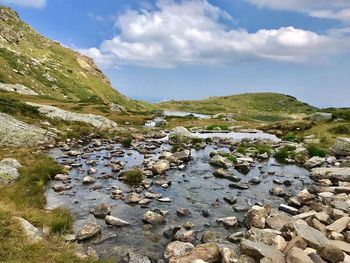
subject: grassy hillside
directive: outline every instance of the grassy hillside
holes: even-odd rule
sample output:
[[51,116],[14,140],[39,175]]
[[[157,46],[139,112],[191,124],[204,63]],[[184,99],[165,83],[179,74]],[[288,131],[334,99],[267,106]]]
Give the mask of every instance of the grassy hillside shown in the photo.
[[51,98],[62,101],[81,102],[100,104],[106,104],[115,103],[123,106],[129,109],[138,110],[143,108],[148,105],[141,104],[122,95],[112,88],[110,82],[102,72],[94,64],[93,60],[42,36],[36,32],[28,25],[20,20],[17,14],[9,8],[0,5],[0,82],[12,84],[22,84],[30,88],[35,91],[43,97]]
[[204,100],[172,101],[159,103],[157,106],[162,109],[184,111],[207,114],[230,113],[237,117],[247,117],[264,121],[276,121],[285,118],[295,117],[296,118],[308,115],[316,110],[316,108],[299,101],[295,98],[290,96],[276,93],[248,93],[238,95],[218,97],[210,97]]

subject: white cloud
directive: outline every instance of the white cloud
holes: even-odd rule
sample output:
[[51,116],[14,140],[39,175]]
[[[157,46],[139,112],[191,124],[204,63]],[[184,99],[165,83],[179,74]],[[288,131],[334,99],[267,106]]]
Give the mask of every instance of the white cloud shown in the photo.
[[350,22],[350,0],[246,0],[260,7],[267,7],[272,9],[285,10],[295,11],[305,13],[313,17],[334,19],[339,20],[346,21]]
[[46,4],[46,0],[0,0],[1,3],[8,4],[12,4],[24,7],[39,8],[41,8],[45,6]]
[[326,58],[331,54],[341,51],[342,47],[343,37],[335,34],[321,34],[292,27],[284,27],[277,29],[264,29],[251,33],[243,29],[227,29],[222,20],[233,20],[227,13],[204,0],[178,1],[165,0],[157,2],[157,6],[150,11],[145,9],[138,11],[129,11],[117,18],[115,24],[118,34],[110,40],[103,41],[99,47],[80,51],[94,58],[99,65],[115,65],[130,64],[154,67],[172,67],[182,64],[226,64],[241,61],[265,59],[269,60],[301,63]]

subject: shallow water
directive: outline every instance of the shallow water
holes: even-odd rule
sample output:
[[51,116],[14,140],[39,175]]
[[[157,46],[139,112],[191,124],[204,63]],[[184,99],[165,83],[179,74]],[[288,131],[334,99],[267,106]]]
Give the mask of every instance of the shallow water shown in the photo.
[[[203,230],[212,230],[221,232],[226,236],[239,230],[243,225],[244,212],[235,212],[232,206],[223,201],[223,197],[238,197],[237,205],[248,207],[256,203],[272,203],[275,208],[285,201],[281,198],[269,195],[269,190],[273,185],[272,179],[276,178],[282,181],[288,179],[292,181],[292,187],[285,187],[288,193],[293,194],[302,189],[303,185],[309,183],[308,173],[305,169],[292,165],[275,166],[272,159],[267,162],[259,163],[246,176],[231,168],[230,171],[239,176],[244,183],[256,175],[263,180],[259,185],[251,185],[250,190],[238,190],[228,188],[230,181],[213,177],[212,172],[216,169],[209,165],[209,153],[214,150],[214,146],[207,146],[205,150],[192,151],[193,160],[189,163],[185,170],[174,169],[167,172],[166,178],[172,181],[172,185],[167,189],[160,187],[152,186],[153,191],[158,192],[171,199],[171,203],[161,203],[155,199],[145,210],[138,205],[129,205],[120,200],[110,199],[112,187],[118,187],[125,192],[132,191],[131,187],[116,179],[103,179],[99,175],[103,173],[113,174],[107,165],[113,160],[127,160],[127,168],[142,165],[143,155],[134,150],[129,151],[131,154],[109,160],[110,151],[102,147],[98,148],[88,147],[82,156],[77,158],[68,157],[59,149],[52,150],[51,155],[60,163],[73,160],[84,165],[80,168],[73,168],[69,173],[71,180],[72,189],[61,193],[55,193],[50,187],[56,182],[49,182],[47,189],[47,200],[49,209],[60,206],[68,207],[76,217],[75,232],[88,221],[97,221],[103,228],[102,239],[107,238],[92,245],[101,257],[111,257],[116,258],[116,262],[120,262],[124,254],[130,249],[154,259],[162,258],[164,249],[169,240],[162,236],[162,232],[172,226],[180,225],[188,221],[195,224],[195,230],[200,231],[197,235],[199,241]],[[88,212],[93,208],[102,203],[113,205],[111,215],[118,217],[131,223],[131,226],[120,228],[112,227],[105,224],[104,220],[96,219]],[[152,208],[157,208],[169,211],[166,224],[154,227],[150,230],[143,230],[142,215]],[[83,185],[82,180],[90,166],[84,164],[87,159],[97,161],[97,172],[94,176],[97,181],[92,185]],[[239,219],[240,225],[234,228],[226,228],[216,222],[216,218],[235,216]],[[192,212],[190,216],[180,217],[175,213],[178,208],[188,208]],[[165,143],[155,151],[154,159],[157,159],[157,154],[170,146]],[[211,216],[207,218],[203,217],[201,211],[209,208]],[[103,188],[96,190],[90,189],[98,183],[102,184]],[[114,143],[112,149],[122,149],[120,145]],[[211,206],[218,199],[219,206]],[[276,175],[268,175],[269,171],[274,171]]]

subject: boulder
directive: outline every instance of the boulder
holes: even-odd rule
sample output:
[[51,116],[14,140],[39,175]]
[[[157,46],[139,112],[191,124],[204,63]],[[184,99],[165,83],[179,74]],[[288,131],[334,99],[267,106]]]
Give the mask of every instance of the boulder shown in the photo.
[[303,240],[303,238],[299,236],[296,236],[294,237],[290,240],[285,248],[284,252],[286,253],[287,252],[291,249],[296,247],[301,249],[303,250],[307,247],[307,243]]
[[6,158],[0,161],[0,185],[3,184],[7,185],[13,183],[19,176],[18,168],[22,167],[21,166],[21,165],[17,160],[10,158]]
[[15,217],[15,218],[19,223],[25,234],[30,242],[31,243],[36,243],[43,240],[42,236],[42,232],[37,228],[31,224],[31,223],[24,219],[19,217]]
[[221,218],[217,219],[217,222],[222,222],[225,226],[229,227],[233,227],[233,226],[237,225],[238,222],[236,217],[233,216],[229,217]]
[[166,259],[183,256],[192,250],[194,247],[191,243],[187,242],[174,241],[174,242],[169,243],[166,247],[164,254],[164,256]]
[[95,182],[95,179],[93,177],[89,176],[85,176],[83,179],[83,184],[91,184]]
[[196,260],[203,260],[204,262],[211,263],[219,263],[220,261],[220,252],[217,245],[214,243],[207,243],[198,246],[188,253],[186,255],[177,257],[173,257],[169,259],[169,263],[191,263],[195,261]]
[[250,229],[250,227],[254,227],[262,229],[265,228],[265,224],[267,216],[268,216],[268,212],[264,207],[258,206],[253,206],[246,214],[246,224]]
[[188,230],[180,230],[175,233],[174,238],[175,240],[183,242],[193,242],[196,238],[196,232],[192,230],[186,231]]
[[284,213],[279,213],[281,214],[274,215],[266,219],[266,224],[271,228],[275,230],[279,230],[287,223],[293,221],[293,218],[290,216]]
[[228,168],[234,165],[233,164],[233,163],[225,157],[218,155],[216,155],[212,157],[209,163],[213,166],[218,167],[224,168]]
[[142,196],[136,193],[132,192],[133,193],[129,193],[125,198],[125,203],[129,204],[136,203],[140,202],[142,200]]
[[278,231],[270,229],[260,229],[252,227],[251,229],[247,231],[244,235],[245,238],[252,241],[264,243],[266,245],[274,247],[281,251],[284,251],[285,247],[286,247],[287,243],[284,238],[279,234],[282,234]]
[[309,117],[310,119],[310,121],[316,122],[327,121],[331,120],[333,116],[332,113],[318,112],[313,114]]
[[184,127],[183,126],[179,126],[177,127],[172,129],[169,134],[169,138],[174,137],[187,137],[192,138],[197,137],[189,131]]
[[244,239],[243,239],[240,244],[242,252],[258,260],[261,260],[262,258],[266,258],[270,261],[267,262],[276,263],[283,263],[285,262],[284,255],[282,252],[275,248],[271,246],[266,245],[260,242],[256,242]]
[[104,219],[107,215],[109,215],[111,211],[111,207],[106,204],[103,204],[99,205],[93,209],[92,208],[91,212],[96,218]]
[[287,251],[286,256],[286,262],[289,263],[314,263],[314,262],[302,249],[295,247],[294,247]]
[[322,248],[323,246],[327,245],[328,241],[324,234],[317,230],[309,226],[305,221],[301,220],[297,220],[293,222],[293,225],[295,233],[301,237],[307,243],[309,247],[316,249]]
[[143,216],[143,221],[146,223],[154,225],[158,224],[162,224],[166,222],[166,220],[164,216],[159,214],[152,211],[147,211]]
[[350,138],[338,137],[336,140],[335,144],[331,147],[331,150],[335,155],[340,156],[349,156],[350,154]]
[[339,181],[350,182],[350,168],[348,167],[340,168],[335,167],[331,168],[316,168],[312,169],[310,176],[311,179],[318,181],[324,179],[328,179],[332,181]]
[[213,172],[213,175],[218,178],[222,178],[235,182],[237,182],[241,180],[239,177],[232,174],[221,168],[218,169]]
[[326,230],[330,231],[334,231],[335,232],[340,233],[347,228],[350,222],[350,217],[343,217],[335,221],[331,224],[326,227]]
[[108,215],[105,218],[106,223],[110,225],[122,227],[120,226],[126,226],[130,225],[129,223],[121,219]]
[[91,222],[88,222],[80,229],[76,236],[79,241],[88,239],[93,237],[101,233],[101,227],[99,224]]
[[309,159],[304,163],[304,167],[309,169],[320,166],[325,162],[325,158],[317,157],[319,156],[315,156]]
[[213,231],[205,231],[203,234],[202,238],[202,242],[204,243],[215,242],[223,241],[222,233]]
[[165,172],[170,169],[170,164],[168,160],[161,159],[163,160],[159,160],[153,165],[152,170],[155,175],[159,175],[167,173]]
[[317,251],[320,256],[325,260],[328,262],[334,263],[343,262],[344,260],[344,254],[341,249],[331,245],[326,245],[326,246],[322,248]]

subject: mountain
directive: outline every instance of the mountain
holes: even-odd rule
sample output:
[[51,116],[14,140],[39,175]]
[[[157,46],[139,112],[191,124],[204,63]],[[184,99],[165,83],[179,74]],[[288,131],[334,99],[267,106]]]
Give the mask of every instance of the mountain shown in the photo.
[[299,101],[294,97],[287,95],[275,93],[247,93],[237,95],[217,97],[212,97],[202,100],[167,101],[157,104],[157,108],[168,110],[184,111],[189,112],[207,114],[231,113],[237,116],[248,117],[263,120],[272,120],[281,118],[294,117],[296,118],[305,116],[316,111],[316,108],[305,103]]
[[38,33],[20,19],[16,12],[9,8],[0,5],[0,83],[15,84],[22,84],[45,98],[58,100],[64,102],[75,102],[101,104],[117,104],[127,109],[138,110],[143,108],[143,104],[128,98],[112,88],[111,84],[107,77],[98,69],[92,59],[61,45],[57,42],[48,39]]

